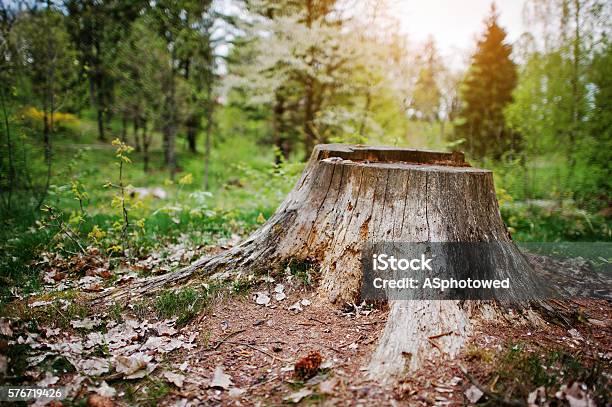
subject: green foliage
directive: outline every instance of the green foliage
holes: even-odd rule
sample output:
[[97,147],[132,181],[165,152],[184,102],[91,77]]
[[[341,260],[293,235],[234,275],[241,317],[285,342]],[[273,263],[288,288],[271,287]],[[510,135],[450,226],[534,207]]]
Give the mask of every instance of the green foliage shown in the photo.
[[518,203],[520,204],[508,204],[501,206],[500,210],[505,223],[515,240],[525,242],[551,242],[574,241],[612,241],[612,222],[600,216],[591,214],[568,203],[561,207],[546,208]]
[[[610,105],[610,54],[609,31],[604,27],[612,14],[611,4],[597,0],[581,0],[564,3],[545,1],[533,1],[527,4],[534,32],[540,28],[545,39],[542,45],[530,35],[524,36],[521,46],[525,63],[521,66],[518,84],[513,94],[515,101],[506,108],[505,117],[510,128],[522,135],[525,161],[544,163],[551,160],[563,160],[557,169],[559,177],[547,185],[554,185],[555,193],[571,196],[592,211],[608,206],[610,201],[609,152],[612,147]],[[529,165],[527,176],[534,177],[539,165]]]

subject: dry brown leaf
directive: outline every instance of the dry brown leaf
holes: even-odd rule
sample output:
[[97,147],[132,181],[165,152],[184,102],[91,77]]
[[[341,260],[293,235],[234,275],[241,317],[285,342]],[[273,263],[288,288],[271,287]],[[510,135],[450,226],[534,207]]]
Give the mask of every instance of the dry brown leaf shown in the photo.
[[119,356],[115,357],[115,370],[119,373],[123,373],[125,379],[139,379],[151,373],[157,366],[157,364],[150,363],[152,359],[152,356],[141,353],[137,353],[128,357],[124,356]]
[[210,387],[222,389],[227,390],[233,383],[230,376],[223,371],[223,367],[219,365],[214,370],[213,378],[210,383]]
[[185,377],[184,375],[168,371],[163,372],[163,377],[169,382],[173,384],[178,388],[182,388],[184,383]]
[[116,394],[117,393],[115,389],[107,384],[106,381],[102,381],[102,382],[98,388],[93,387],[89,387],[87,390],[92,391],[101,396],[109,398],[113,398]]
[[483,395],[483,392],[479,389],[476,386],[472,385],[464,393],[467,399],[472,403],[477,403]]
[[305,388],[304,388],[299,391],[295,392],[284,398],[285,401],[288,401],[294,403],[298,403],[303,399],[313,394],[313,391],[309,389]]
[[76,367],[85,374],[91,376],[98,376],[103,374],[109,371],[109,361],[105,359],[97,357],[83,360],[76,362]]

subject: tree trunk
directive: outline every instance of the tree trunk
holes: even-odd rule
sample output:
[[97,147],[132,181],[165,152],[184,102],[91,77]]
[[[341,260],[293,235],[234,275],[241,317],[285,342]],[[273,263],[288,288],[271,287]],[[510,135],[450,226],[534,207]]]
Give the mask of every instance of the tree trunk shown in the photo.
[[141,150],[141,144],[139,138],[138,132],[139,128],[139,118],[136,114],[133,119],[133,132],[135,147],[136,152],[140,152]]
[[207,86],[207,101],[208,105],[206,111],[206,119],[205,140],[204,163],[204,178],[203,182],[204,190],[208,191],[210,184],[210,176],[209,172],[210,162],[210,157],[212,146],[213,115],[214,113],[214,102],[212,99],[212,85],[209,81],[206,86]]
[[142,126],[142,138],[143,154],[144,168],[144,172],[147,173],[149,172],[149,160],[150,162],[149,153],[149,149],[151,137],[148,133],[147,130],[147,125],[146,121],[143,121]]
[[[332,145],[317,145],[300,179],[273,216],[241,244],[225,252],[201,259],[191,266],[177,272],[137,282],[130,287],[107,295],[104,301],[138,297],[170,283],[177,283],[198,272],[220,279],[229,278],[234,273],[251,273],[282,265],[291,260],[306,261],[318,264],[321,271],[319,297],[321,302],[352,303],[358,299],[363,282],[362,253],[367,242],[500,242],[506,249],[498,255],[505,268],[492,277],[511,276],[516,287],[511,290],[508,299],[517,301],[532,285],[531,268],[512,241],[499,214],[491,171],[472,168],[466,163],[462,153],[447,153],[383,147]],[[390,300],[390,317],[369,367],[370,374],[380,380],[388,379],[405,370],[418,368],[425,359],[442,354],[455,355],[471,332],[473,318],[499,318],[503,311],[496,302],[447,300]],[[522,315],[536,316],[527,309]]]
[[188,144],[188,148],[190,153],[197,154],[197,144],[196,142],[197,130],[194,126],[193,128],[188,122],[186,133]]
[[121,137],[121,141],[125,143],[127,142],[127,114],[124,110],[124,112],[122,112],[122,118]]
[[104,127],[104,119],[102,107],[100,106],[98,101],[97,112],[97,123],[98,127],[99,141],[104,141],[106,140],[105,136]]

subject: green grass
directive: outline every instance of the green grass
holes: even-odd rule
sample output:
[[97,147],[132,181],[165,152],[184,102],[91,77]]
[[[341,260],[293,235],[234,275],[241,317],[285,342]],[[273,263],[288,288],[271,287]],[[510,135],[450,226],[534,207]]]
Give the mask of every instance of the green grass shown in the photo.
[[491,378],[498,377],[494,391],[500,394],[513,394],[516,398],[524,400],[530,392],[541,386],[547,389],[558,389],[562,384],[570,385],[574,380],[584,383],[596,399],[598,404],[605,405],[612,395],[610,391],[609,380],[606,372],[606,363],[602,360],[596,360],[592,362],[585,362],[562,350],[529,350],[522,344],[508,344],[506,352],[503,352],[496,358],[492,372],[487,376]]
[[205,308],[210,305],[215,295],[216,289],[214,286],[204,290],[197,290],[193,288],[186,288],[178,291],[172,290],[168,290],[163,292],[157,296],[153,303],[154,310],[158,318],[169,318],[176,317],[178,326],[186,323],[201,312]]

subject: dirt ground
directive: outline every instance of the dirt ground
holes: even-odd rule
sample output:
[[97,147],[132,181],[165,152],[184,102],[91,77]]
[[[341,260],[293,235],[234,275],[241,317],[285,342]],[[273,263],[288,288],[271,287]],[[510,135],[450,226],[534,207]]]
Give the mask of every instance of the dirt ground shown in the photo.
[[[609,362],[612,352],[612,307],[605,301],[576,301],[575,305],[599,325],[584,324],[575,329],[579,333],[574,336],[561,326],[549,325],[545,329],[531,330],[525,327],[512,327],[504,323],[483,325],[477,327],[465,352],[453,361],[442,357],[430,361],[419,371],[409,373],[395,385],[383,386],[367,377],[365,369],[387,318],[386,310],[374,309],[365,315],[356,308],[343,310],[313,305],[296,314],[281,306],[263,307],[248,298],[230,298],[217,304],[212,312],[197,319],[192,325],[199,328],[198,346],[194,349],[171,356],[174,364],[188,363],[186,386],[163,399],[161,404],[195,405],[212,403],[226,405],[277,405],[291,403],[302,388],[308,396],[301,401],[304,405],[389,406],[446,405],[450,406],[470,404],[464,393],[473,384],[460,369],[465,366],[473,380],[483,380],[487,375],[486,367],[469,352],[476,348],[483,352],[499,353],[510,342],[561,349],[584,358],[599,358],[606,353]],[[323,368],[317,376],[304,382],[294,378],[293,363],[313,350],[319,352],[323,358]],[[221,366],[231,376],[234,390],[213,389],[208,386],[216,366]],[[304,293],[294,293],[286,300],[291,303],[304,298]]]
[[[429,361],[418,371],[406,372],[396,383],[384,386],[368,377],[366,368],[387,320],[387,309],[351,304],[342,308],[319,304],[314,287],[288,284],[280,297],[275,297],[274,284],[265,283],[237,293],[225,290],[208,306],[183,325],[176,318],[164,319],[131,303],[116,315],[109,309],[100,309],[63,327],[53,320],[44,321],[33,311],[56,307],[60,314],[67,313],[69,299],[48,305],[43,301],[30,302],[22,307],[30,311],[29,320],[16,318],[0,319],[0,353],[11,352],[4,362],[8,362],[7,384],[50,386],[66,386],[70,395],[61,405],[85,405],[96,407],[143,405],[184,406],[214,405],[233,406],[318,405],[341,406],[458,406],[471,404],[588,407],[594,405],[612,405],[608,388],[612,374],[612,303],[602,300],[573,300],[558,305],[570,311],[571,327],[549,323],[538,328],[501,321],[485,324],[476,322],[471,340],[453,361],[443,356]],[[312,353],[320,355],[322,364],[316,364],[312,377],[296,377],[295,363]],[[537,383],[546,383],[547,399],[526,404],[527,397],[537,398]],[[544,356],[551,351],[568,355],[547,366]],[[17,362],[24,364],[25,370],[15,375]],[[259,301],[263,290],[270,295],[265,301]],[[66,359],[73,367],[62,371]],[[515,348],[516,356],[507,357]]]

